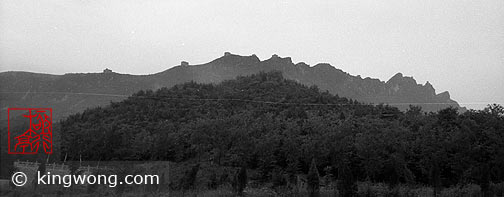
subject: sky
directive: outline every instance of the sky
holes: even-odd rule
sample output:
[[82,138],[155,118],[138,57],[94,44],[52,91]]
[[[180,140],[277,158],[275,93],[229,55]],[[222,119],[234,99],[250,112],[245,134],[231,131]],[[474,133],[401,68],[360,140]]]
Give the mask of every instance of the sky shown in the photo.
[[107,67],[116,72],[131,74],[150,74],[162,71],[186,61],[195,64],[206,63],[223,55],[226,51],[241,55],[256,54],[262,61],[274,54],[284,57],[291,57],[294,62],[305,62],[309,64],[328,63],[353,75],[375,78],[386,81],[398,72],[414,77],[418,83],[431,82],[438,93],[449,91],[452,98],[464,106],[479,109],[490,103],[504,103],[504,0],[467,0],[354,0],[350,1],[328,0],[280,0],[276,1],[256,0],[37,0],[0,0],[0,71],[25,71],[54,74],[100,72]]

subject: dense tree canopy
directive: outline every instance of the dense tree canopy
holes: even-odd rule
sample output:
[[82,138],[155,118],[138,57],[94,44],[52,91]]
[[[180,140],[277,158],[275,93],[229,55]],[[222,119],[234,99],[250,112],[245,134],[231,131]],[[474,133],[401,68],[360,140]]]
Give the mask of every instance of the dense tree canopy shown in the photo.
[[[124,101],[113,103],[106,107],[90,109],[71,116],[61,122],[63,155],[68,154],[68,159],[107,160],[168,160],[178,162],[191,160],[210,162],[225,166],[238,166],[260,171],[262,181],[271,181],[274,173],[291,174],[307,174],[312,160],[316,160],[321,177],[330,172],[333,177],[347,179],[348,184],[358,180],[366,180],[386,182],[392,185],[402,183],[418,183],[447,186],[460,183],[473,182],[482,185],[491,181],[500,182],[504,177],[504,138],[504,109],[497,104],[480,111],[467,111],[461,114],[454,108],[448,108],[435,113],[424,113],[420,108],[412,106],[406,113],[385,105],[368,105],[322,92],[315,87],[307,87],[283,78],[279,72],[255,74],[216,84],[187,83],[154,91],[140,91]],[[333,170],[329,172],[322,170],[328,167]]]

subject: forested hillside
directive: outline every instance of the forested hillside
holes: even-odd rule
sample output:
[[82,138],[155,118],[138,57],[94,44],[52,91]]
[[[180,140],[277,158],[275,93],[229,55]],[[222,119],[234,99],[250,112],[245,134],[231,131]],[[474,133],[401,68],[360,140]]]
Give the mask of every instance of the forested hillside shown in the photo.
[[384,105],[368,105],[320,91],[316,86],[308,87],[293,81],[284,79],[279,71],[242,77],[216,84],[200,84],[192,82],[152,91],[141,91],[120,102],[114,102],[107,106],[90,109],[70,116],[62,121],[59,129],[62,134],[62,155],[68,155],[69,160],[164,160],[192,163],[211,163],[218,166],[244,167],[259,173],[249,178],[262,183],[271,183],[275,186],[287,184],[289,178],[278,178],[308,173],[311,161],[315,161],[320,176],[339,181],[340,187],[351,195],[356,181],[384,182],[392,186],[402,183],[429,185],[437,188],[469,183],[479,184],[483,191],[488,190],[490,182],[499,183],[504,177],[504,113],[502,106],[492,105],[482,111],[467,111],[461,114],[454,108],[447,108],[435,113],[423,113],[419,107],[412,106],[406,112]]

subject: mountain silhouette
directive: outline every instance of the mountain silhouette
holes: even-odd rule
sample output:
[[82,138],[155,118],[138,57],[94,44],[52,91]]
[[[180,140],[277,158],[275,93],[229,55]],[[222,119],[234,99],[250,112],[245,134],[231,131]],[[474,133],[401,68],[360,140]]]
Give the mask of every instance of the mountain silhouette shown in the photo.
[[53,107],[54,119],[57,120],[90,107],[102,106],[108,104],[112,101],[121,101],[139,90],[158,89],[164,87],[171,87],[177,84],[193,81],[200,83],[217,83],[240,76],[245,76],[261,72],[280,71],[286,79],[292,80],[308,86],[316,85],[321,90],[340,96],[366,103],[378,104],[382,103],[389,104],[403,110],[407,109],[409,105],[419,105],[426,111],[436,111],[450,106],[459,107],[456,101],[452,100],[448,92],[436,94],[432,85],[428,81],[425,85],[419,84],[411,77],[404,76],[400,73],[396,74],[386,82],[368,77],[353,76],[326,63],[321,63],[311,66],[304,63],[293,63],[290,57],[282,57],[275,55],[268,59],[261,61],[256,55],[246,56],[237,55],[226,52],[223,56],[205,64],[191,65],[187,62],[183,62],[179,65],[158,73],[147,75],[133,75],[116,73],[108,69],[101,73],[75,73],[58,75],[24,72],[0,72],[0,108],[4,115],[7,108],[16,107]]

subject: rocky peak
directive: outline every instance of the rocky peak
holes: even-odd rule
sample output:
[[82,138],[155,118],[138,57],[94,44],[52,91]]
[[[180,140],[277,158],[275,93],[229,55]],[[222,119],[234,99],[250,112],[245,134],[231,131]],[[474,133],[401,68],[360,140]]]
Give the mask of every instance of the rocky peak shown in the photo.
[[444,101],[448,101],[451,100],[450,97],[450,95],[448,91],[445,91],[437,95],[438,98]]
[[403,74],[399,72],[399,73],[396,74],[386,82],[387,84],[391,85],[408,86],[416,86],[417,84],[416,80],[413,77],[403,76]]
[[433,87],[431,83],[428,81],[427,80],[424,86],[427,87]]
[[431,83],[428,81],[427,81],[424,86],[424,87],[429,94],[434,95],[435,95],[435,90]]
[[287,64],[291,64],[293,65],[292,59],[289,57],[287,57],[283,58],[277,55],[278,54],[273,54],[271,58],[265,61],[267,62],[274,63]]
[[300,62],[296,64],[294,64],[298,67],[305,68],[309,68],[309,65],[304,62]]
[[242,56],[230,53],[231,52],[225,52],[223,56],[209,63],[213,63],[221,65],[237,65],[254,64],[260,62],[259,58],[254,54],[250,56]]
[[403,75],[403,74],[399,72],[399,73],[396,74],[392,77],[386,82],[388,84],[400,81],[401,79],[402,81]]
[[328,69],[333,68],[330,64],[326,63],[319,63],[315,65],[314,68],[319,68]]

